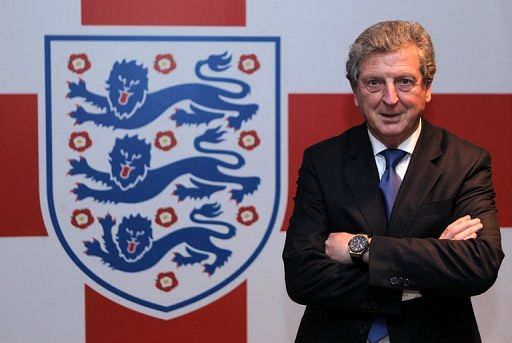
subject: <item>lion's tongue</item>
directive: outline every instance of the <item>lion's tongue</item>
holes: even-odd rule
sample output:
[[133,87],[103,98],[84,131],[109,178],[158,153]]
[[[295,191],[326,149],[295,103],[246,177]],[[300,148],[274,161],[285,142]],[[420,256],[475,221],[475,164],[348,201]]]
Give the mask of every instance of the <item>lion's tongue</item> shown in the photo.
[[120,92],[120,95],[118,101],[121,105],[125,105],[128,101],[129,93],[127,92]]
[[128,245],[128,250],[130,253],[134,253],[136,249],[137,244],[134,242],[129,242]]
[[121,172],[121,177],[125,179],[127,179],[129,176],[132,169],[130,166],[123,166]]

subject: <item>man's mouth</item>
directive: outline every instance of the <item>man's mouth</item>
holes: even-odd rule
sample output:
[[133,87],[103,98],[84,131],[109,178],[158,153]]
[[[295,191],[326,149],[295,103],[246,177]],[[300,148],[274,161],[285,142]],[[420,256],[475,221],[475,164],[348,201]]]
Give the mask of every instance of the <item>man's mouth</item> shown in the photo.
[[401,113],[378,113],[381,115],[387,117],[395,117],[401,115]]

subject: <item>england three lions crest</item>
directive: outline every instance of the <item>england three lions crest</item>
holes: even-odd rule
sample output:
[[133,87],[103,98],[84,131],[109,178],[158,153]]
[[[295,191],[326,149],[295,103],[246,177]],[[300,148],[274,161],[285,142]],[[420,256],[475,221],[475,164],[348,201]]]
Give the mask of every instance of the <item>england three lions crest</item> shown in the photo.
[[85,37],[47,36],[45,42],[46,74],[46,115],[45,120],[44,155],[41,159],[44,185],[46,221],[70,258],[85,275],[91,286],[106,296],[131,308],[163,318],[171,318],[196,309],[224,295],[244,280],[244,273],[261,252],[273,229],[280,204],[281,153],[279,98],[279,42],[278,38],[202,37]]

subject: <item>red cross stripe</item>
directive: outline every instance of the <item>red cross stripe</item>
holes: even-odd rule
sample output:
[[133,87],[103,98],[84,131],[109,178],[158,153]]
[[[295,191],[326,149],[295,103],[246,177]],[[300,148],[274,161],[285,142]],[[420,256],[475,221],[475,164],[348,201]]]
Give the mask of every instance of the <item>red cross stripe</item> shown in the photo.
[[105,298],[86,286],[86,329],[87,343],[116,342],[247,342],[247,286],[245,282],[224,297],[196,311],[169,321],[152,318],[125,308]]
[[149,0],[81,0],[82,25],[151,25],[156,26],[160,25],[175,26],[246,26],[246,5],[245,0],[177,0],[171,1]]
[[[512,206],[512,198],[506,195],[512,193],[512,179],[509,175],[512,165],[509,155],[512,148],[512,137],[509,133],[509,129],[512,125],[512,94],[435,94],[426,110],[426,118],[435,124],[446,128],[456,134],[488,150],[493,158],[493,180],[497,196],[497,207],[502,210],[498,212],[501,226],[506,227],[512,226],[512,212],[503,210]],[[351,94],[290,94],[289,99],[289,171],[288,204],[282,230],[286,230],[293,206],[293,198],[296,188],[297,171],[300,165],[303,151],[306,147],[322,139],[339,134],[362,120],[358,110],[355,106]]]
[[0,197],[0,236],[7,237],[32,236],[47,236],[42,218],[39,200],[38,164],[37,95],[33,94],[0,94],[0,156],[2,163],[0,170],[0,180],[2,180],[2,197]]

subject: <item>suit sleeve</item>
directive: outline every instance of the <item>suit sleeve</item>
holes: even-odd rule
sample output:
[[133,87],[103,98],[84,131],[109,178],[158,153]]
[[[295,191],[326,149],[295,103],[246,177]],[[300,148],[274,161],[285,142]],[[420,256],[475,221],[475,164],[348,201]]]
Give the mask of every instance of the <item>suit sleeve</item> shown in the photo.
[[373,312],[372,299],[378,300],[380,312],[391,313],[398,313],[402,291],[386,288],[369,286],[369,279],[368,268],[341,264],[329,258],[325,253],[325,241],[330,233],[328,226],[327,206],[325,201],[324,190],[320,185],[317,172],[312,161],[310,150],[306,150],[300,170],[295,201],[295,206],[288,230],[283,255],[285,270],[285,278],[288,294],[296,302],[307,305],[367,312]]
[[481,219],[484,227],[478,234],[478,238],[461,241],[432,238],[400,238],[377,236],[373,238],[370,250],[369,275],[369,284],[394,289],[413,289],[451,297],[470,296],[485,292],[496,280],[499,267],[504,256],[501,248],[500,235],[500,228],[497,220],[495,204],[495,196],[491,180],[491,163],[489,153],[482,151],[465,174],[456,196],[451,217],[452,221],[467,214]]

